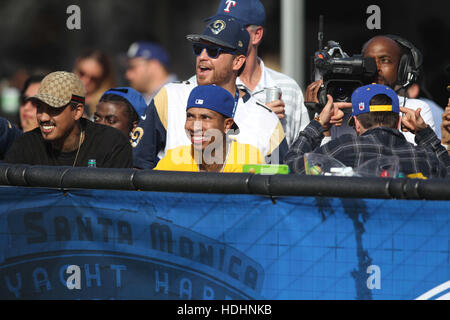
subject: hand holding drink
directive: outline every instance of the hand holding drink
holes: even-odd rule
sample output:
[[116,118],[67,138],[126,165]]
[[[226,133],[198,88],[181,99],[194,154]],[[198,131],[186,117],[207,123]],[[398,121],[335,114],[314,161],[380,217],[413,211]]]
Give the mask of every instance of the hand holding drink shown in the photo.
[[285,116],[285,105],[283,101],[281,99],[282,93],[280,88],[276,87],[271,87],[269,88],[265,88],[266,96],[266,105],[277,115],[280,120],[284,118]]

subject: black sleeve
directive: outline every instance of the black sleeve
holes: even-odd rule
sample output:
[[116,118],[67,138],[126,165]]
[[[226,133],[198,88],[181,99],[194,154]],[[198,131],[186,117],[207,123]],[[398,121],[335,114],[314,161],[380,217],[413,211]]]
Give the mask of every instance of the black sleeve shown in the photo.
[[159,117],[153,99],[148,106],[145,114],[141,119],[138,126],[135,130],[132,137],[133,155],[133,167],[141,169],[153,169],[159,160],[158,153],[165,148],[166,142],[166,131]]
[[30,153],[24,151],[32,149],[32,146],[28,144],[26,140],[24,135],[23,135],[16,140],[8,151],[5,157],[4,161],[5,163],[18,164],[33,164],[31,160],[28,156],[26,155]]
[[104,163],[103,167],[108,168],[132,168],[133,164],[132,157],[132,149],[129,141],[121,132],[117,131],[115,139],[113,140],[114,142],[112,146],[111,151]]
[[0,118],[0,160],[4,159],[4,158],[6,154],[13,144],[16,139],[22,135],[22,131],[16,127],[7,120],[3,118]]
[[441,142],[433,130],[429,125],[428,127],[423,130],[419,131],[415,136],[415,141],[417,145],[428,149],[435,153],[436,157],[446,166],[447,170],[447,177],[450,176],[450,156],[447,151],[442,145]]
[[308,126],[302,131],[301,131],[296,141],[292,145],[287,153],[284,158],[284,163],[289,165],[289,167],[292,173],[304,173],[304,154],[312,151],[319,147],[323,138],[323,130],[319,122],[312,120]]

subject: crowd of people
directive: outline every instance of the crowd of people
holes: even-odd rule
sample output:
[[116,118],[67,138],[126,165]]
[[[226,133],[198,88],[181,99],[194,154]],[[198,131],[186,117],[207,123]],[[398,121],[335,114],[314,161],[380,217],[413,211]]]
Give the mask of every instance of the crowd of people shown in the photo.
[[319,79],[306,87],[305,97],[295,80],[266,66],[257,52],[264,35],[265,11],[259,0],[241,1],[232,6],[221,0],[215,15],[205,20],[206,25],[202,33],[186,35],[186,41],[191,42],[195,59],[195,75],[185,81],[177,81],[177,77],[169,72],[170,57],[160,44],[144,41],[132,43],[127,51],[128,67],[125,75],[130,87],[117,87],[114,77],[114,66],[105,53],[99,50],[89,50],[77,58],[72,72],[55,71],[45,75],[34,75],[27,80],[21,93],[20,122],[17,126],[0,117],[0,159],[6,163],[35,165],[82,166],[204,172],[241,172],[246,164],[288,165],[291,173],[310,173],[305,156],[313,154],[329,158],[355,170],[384,157],[398,159],[396,176],[439,178],[450,177],[450,102],[442,109],[430,100],[418,99],[423,76],[422,57],[419,50],[407,40],[395,35],[375,36],[362,45],[361,54],[376,61],[377,73],[371,83],[355,89],[350,102],[334,102],[332,95],[327,95],[327,104],[311,118],[304,102],[318,103],[318,93],[323,84]]

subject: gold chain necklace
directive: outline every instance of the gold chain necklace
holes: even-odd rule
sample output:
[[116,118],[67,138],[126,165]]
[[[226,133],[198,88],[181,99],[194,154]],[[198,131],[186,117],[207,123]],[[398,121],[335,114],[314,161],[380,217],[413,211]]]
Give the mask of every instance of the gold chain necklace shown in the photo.
[[80,135],[78,147],[75,159],[73,165],[73,167],[75,167],[77,160],[81,145],[82,142],[84,137],[84,131],[82,130]]

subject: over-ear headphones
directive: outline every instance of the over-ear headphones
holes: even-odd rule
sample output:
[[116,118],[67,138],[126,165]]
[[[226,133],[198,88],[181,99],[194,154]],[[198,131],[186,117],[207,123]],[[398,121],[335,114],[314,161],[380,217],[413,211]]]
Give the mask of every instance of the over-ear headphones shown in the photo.
[[[408,87],[411,84],[415,83],[418,79],[420,74],[420,70],[422,65],[423,59],[421,52],[411,43],[405,39],[395,35],[388,34],[384,36],[395,41],[401,48],[403,52],[401,57],[399,61],[397,73],[397,83],[404,88]],[[404,53],[405,49],[409,52]]]

